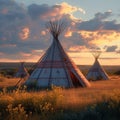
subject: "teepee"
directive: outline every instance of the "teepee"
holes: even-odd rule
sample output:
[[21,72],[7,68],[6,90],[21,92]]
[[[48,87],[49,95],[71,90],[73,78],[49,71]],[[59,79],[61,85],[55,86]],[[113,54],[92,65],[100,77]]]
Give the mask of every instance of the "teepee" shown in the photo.
[[60,43],[58,38],[60,34],[64,31],[65,27],[65,25],[63,22],[57,21],[55,22],[49,21],[46,25],[47,28],[53,37],[53,41],[51,45],[47,50],[43,56],[42,56],[38,62],[36,67],[29,78],[28,79],[25,83],[26,86],[30,87],[34,87],[43,88],[43,87],[48,88],[52,86],[50,85],[61,86],[67,88],[73,87],[77,87],[81,86],[82,87],[86,87],[90,86],[90,84],[89,82],[84,76],[74,63],[69,57],[65,51],[64,50]]
[[29,75],[29,74],[26,69],[24,65],[24,62],[21,62],[17,72],[15,75],[16,78],[20,78],[20,79],[16,84],[16,86],[24,79],[30,76]]
[[95,81],[98,80],[108,80],[109,78],[107,74],[102,67],[99,62],[98,59],[101,53],[101,51],[95,51],[94,50],[93,55],[95,59],[95,62],[94,63],[88,72],[86,78],[89,80]]

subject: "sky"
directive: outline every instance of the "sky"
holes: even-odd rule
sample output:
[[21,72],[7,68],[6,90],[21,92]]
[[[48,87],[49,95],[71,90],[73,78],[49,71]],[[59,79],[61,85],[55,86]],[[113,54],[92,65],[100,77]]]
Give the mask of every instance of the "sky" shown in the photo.
[[51,44],[52,42],[52,37],[49,33],[45,26],[46,23],[50,20],[54,21],[59,20],[65,21],[66,25],[66,30],[58,37],[63,47],[68,54],[73,60],[76,64],[83,65],[90,65],[94,63],[94,58],[91,53],[94,51],[101,51],[101,55],[99,60],[102,65],[120,65],[120,9],[119,4],[120,6],[120,0],[91,0],[93,1],[87,0],[30,0],[0,0],[0,62],[18,62],[22,61],[29,62],[37,62]]

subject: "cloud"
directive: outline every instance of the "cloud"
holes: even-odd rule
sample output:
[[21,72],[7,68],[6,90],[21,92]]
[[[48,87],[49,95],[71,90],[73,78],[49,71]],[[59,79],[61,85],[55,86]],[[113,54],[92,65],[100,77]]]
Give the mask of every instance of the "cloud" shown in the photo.
[[66,51],[70,50],[68,51],[72,50],[69,48],[73,48],[75,46],[83,47],[84,49],[84,46],[88,47],[88,45],[87,41],[85,41],[81,35],[82,34],[80,34],[76,32],[73,32],[72,30],[72,36],[67,37],[69,36],[67,36],[63,37],[65,38],[60,40],[62,44],[66,50]]
[[120,24],[115,20],[110,21],[109,18],[110,17],[112,16],[112,12],[110,11],[106,11],[108,12],[100,13],[100,12],[95,14],[95,17],[92,19],[87,21],[83,21],[79,23],[78,22],[78,26],[77,24],[79,30],[93,31],[100,30],[113,30],[120,31]]
[[40,19],[41,16],[49,12],[50,11],[50,7],[46,4],[41,5],[33,4],[29,6],[28,7],[28,12],[31,17],[31,18],[35,20],[36,19]]
[[1,5],[0,10],[0,43],[2,44],[6,43],[6,40],[9,44],[9,42],[13,42],[13,43],[18,40],[20,39],[18,35],[19,32],[23,26],[27,25],[27,13],[26,13],[27,11],[21,6],[15,3],[15,2],[11,0],[3,1],[5,0],[0,0],[0,7]]
[[30,31],[28,27],[24,27],[21,31],[20,33],[19,31],[19,37],[23,40],[25,40],[29,37]]
[[120,24],[115,20],[110,20],[109,17],[110,19],[113,15],[112,11],[110,9],[109,11],[102,13],[99,12],[95,14],[94,18],[87,21],[81,21],[76,23],[76,27],[78,30],[78,31],[81,35],[83,39],[83,40],[87,41],[87,42],[90,48],[91,46],[98,47],[96,46],[101,47],[103,48],[106,44],[110,46],[115,45],[118,43],[118,45],[120,45],[120,41],[119,43],[120,37]]
[[108,46],[116,45],[113,43],[119,43],[120,37],[120,24],[115,21],[117,20],[109,20],[109,18],[113,15],[111,11],[109,11],[102,13],[96,13],[93,19],[86,21],[82,21],[82,19],[79,19],[73,16],[75,12],[85,14],[85,10],[81,8],[74,6],[64,2],[63,3],[50,6],[46,4],[42,4],[40,5],[36,4],[32,4],[27,7],[19,4],[12,0],[0,0],[0,52],[1,58],[12,59],[13,61],[13,59],[17,60],[19,56],[20,57],[24,57],[27,60],[31,59],[29,58],[39,59],[41,52],[49,47],[52,41],[52,37],[51,36],[46,29],[45,26],[46,21],[51,20],[57,20],[62,19],[66,21],[67,25],[67,27],[63,34],[59,37],[60,41],[65,49],[66,51],[73,52],[85,50],[94,47],[98,49],[99,45],[105,46],[106,42]]
[[109,11],[102,13],[99,12],[95,14],[95,18],[93,18],[99,21],[104,20],[111,16],[112,12],[112,11],[109,10]]
[[120,39],[120,32],[117,32],[113,30],[103,30],[89,31],[84,31],[82,30],[78,32],[81,34],[81,35],[84,41],[85,39],[86,43],[88,43],[89,46],[95,46],[93,45],[98,46],[103,46],[104,48],[105,45],[109,45],[110,46],[118,44],[119,46],[120,42],[119,43]]
[[83,46],[77,45],[76,46],[72,46],[69,48],[69,52],[82,52],[83,51],[84,52],[89,50],[85,47],[87,46]]
[[59,11],[56,12],[61,12],[58,14],[68,14],[73,13],[78,11],[84,14],[85,14],[85,10],[84,10],[81,8],[79,8],[75,6],[69,5],[68,3],[64,2],[63,3],[55,5],[54,8],[55,8]]
[[64,3],[53,5],[54,6],[50,6],[46,4],[39,5],[35,4],[30,5],[28,8],[28,12],[32,18],[32,19],[36,20],[37,19],[45,20],[46,19],[52,19],[56,18],[54,19],[60,19],[64,17],[62,16],[67,16],[73,18],[75,18],[72,14],[75,12],[79,11],[80,12],[84,14],[85,14],[85,10],[84,10],[81,8],[75,7],[77,6],[72,6],[65,2],[62,2]]
[[18,4],[14,1],[10,0],[4,1],[6,0],[0,0],[0,36],[0,52],[3,52],[1,53],[6,54],[6,58],[8,56],[10,56],[10,54],[13,54],[14,56],[20,52],[31,53],[32,50],[46,47],[47,45],[48,44],[44,41],[41,41],[40,38],[42,38],[42,34],[41,36],[40,33],[41,28],[39,28],[39,23],[32,21],[32,20],[27,10],[28,9],[23,6]]
[[[64,3],[59,4],[51,6],[49,6],[46,4],[39,5],[35,4],[29,5],[27,9],[23,6],[18,4],[14,1],[8,0],[7,2],[3,0],[0,0],[0,6],[1,4],[0,13],[0,38],[0,51],[5,54],[12,54],[16,55],[18,53],[19,55],[20,51],[22,53],[28,54],[31,53],[32,55],[32,51],[40,49],[47,49],[50,44],[51,40],[50,36],[46,30],[45,29],[45,22],[49,20],[47,19],[60,19],[62,18],[66,20],[68,24],[69,25],[73,26],[73,22],[72,18],[76,18],[71,14],[78,11],[82,13],[86,13],[85,12],[82,8],[77,8],[79,7],[72,6],[64,2]],[[61,42],[63,42],[63,44],[66,44],[66,48],[68,48],[68,46],[65,42],[65,41],[69,42],[67,39],[67,37],[70,37],[70,45],[71,47],[74,42],[74,41],[72,41],[71,37],[75,35],[75,33],[72,33],[71,28],[69,28],[66,30],[66,40]],[[76,41],[75,44],[77,44],[77,38],[75,41]],[[63,35],[60,36],[63,37]]]
[[106,50],[106,52],[115,52],[118,47],[119,46],[115,45],[113,46],[105,46]]

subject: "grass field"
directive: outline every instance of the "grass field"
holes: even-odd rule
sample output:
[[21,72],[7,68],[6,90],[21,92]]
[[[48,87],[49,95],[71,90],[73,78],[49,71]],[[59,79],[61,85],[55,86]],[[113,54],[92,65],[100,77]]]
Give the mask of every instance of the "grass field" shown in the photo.
[[[110,76],[110,80],[106,81],[103,81],[91,82],[91,87],[89,88],[80,88],[64,89],[55,87],[54,89],[50,91],[46,90],[37,92],[30,91],[32,92],[28,92],[23,88],[16,88],[16,90],[12,91],[7,91],[4,87],[0,94],[0,110],[1,118],[0,120],[6,119],[7,120],[14,120],[16,119],[20,120],[24,119],[29,120],[41,120],[39,119],[52,120],[56,119],[63,120],[77,120],[81,119],[86,120],[94,120],[92,119],[101,120],[119,120],[120,118],[120,76]],[[0,87],[5,86],[5,87],[14,85],[17,81],[17,79],[8,78],[4,78],[4,81],[0,81]],[[19,119],[18,118],[19,115]]]
[[[21,87],[10,90],[10,88],[14,88],[11,86],[13,86],[17,83],[18,79],[12,78],[6,78],[2,76],[0,78],[0,86],[1,90],[0,95],[0,120],[120,120],[120,76],[110,74],[110,80],[104,81],[104,80],[93,82],[91,82],[91,87],[87,88],[79,88],[65,89],[58,87],[53,86],[52,90],[32,91],[26,91],[26,87],[22,88]],[[111,68],[107,69],[111,71]],[[115,67],[113,71],[116,71]],[[6,88],[9,87],[9,90]]]

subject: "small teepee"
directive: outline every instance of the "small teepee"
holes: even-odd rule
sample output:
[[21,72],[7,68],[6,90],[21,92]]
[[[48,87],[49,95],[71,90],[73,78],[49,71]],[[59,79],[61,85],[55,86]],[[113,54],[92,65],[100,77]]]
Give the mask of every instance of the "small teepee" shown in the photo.
[[24,66],[24,62],[21,62],[17,72],[15,75],[16,78],[20,78],[20,79],[16,84],[16,86],[24,79],[30,76],[29,75],[29,74]]
[[98,80],[108,80],[109,79],[107,74],[102,67],[99,62],[98,59],[101,53],[101,51],[95,51],[94,50],[93,55],[95,59],[95,62],[94,63],[88,72],[86,78],[89,80],[95,81]]
[[63,32],[65,28],[65,24],[63,22],[57,21],[55,22],[49,21],[46,25],[47,28],[53,37],[53,41],[51,45],[45,53],[38,62],[36,67],[29,78],[28,79],[25,83],[26,86],[31,87],[44,88],[42,87],[48,88],[52,86],[50,85],[61,86],[66,88],[75,87],[86,87],[90,86],[90,84],[89,82],[84,76],[74,63],[69,57],[66,52],[65,52],[58,39],[59,35]]

